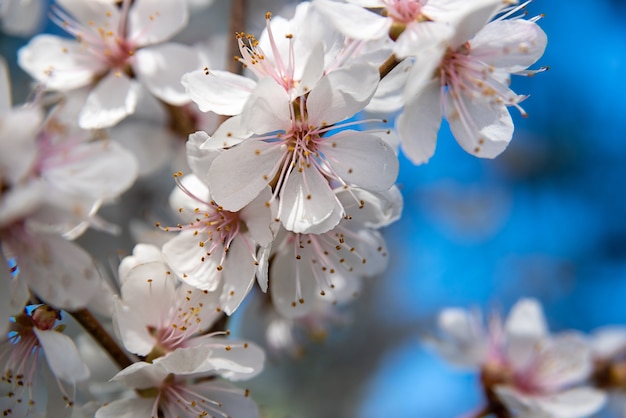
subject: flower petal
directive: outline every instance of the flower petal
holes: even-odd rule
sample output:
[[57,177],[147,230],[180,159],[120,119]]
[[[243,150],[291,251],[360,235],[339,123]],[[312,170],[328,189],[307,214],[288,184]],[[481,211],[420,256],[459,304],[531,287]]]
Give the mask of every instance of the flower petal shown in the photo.
[[326,178],[321,174],[317,168],[305,166],[301,169],[293,169],[289,175],[281,191],[278,212],[278,216],[286,230],[294,232],[321,234],[334,228],[340,221],[344,214],[343,208],[331,188]]
[[47,159],[43,164],[49,164],[50,168],[45,168],[42,174],[51,185],[59,190],[96,199],[110,199],[118,196],[132,185],[137,176],[138,166],[134,156],[116,142],[110,141],[98,141],[94,142],[86,142],[72,147]]
[[20,271],[18,280],[24,280],[33,291],[45,302],[56,307],[71,310],[83,307],[89,302],[99,287],[100,276],[89,254],[73,243],[54,235],[38,233],[36,237],[28,236],[12,240],[10,244],[11,248],[15,253]]
[[[385,141],[373,135],[356,131],[343,131],[330,137],[318,147],[324,154],[328,163],[332,169],[332,173],[348,184],[355,185],[361,188],[373,191],[384,191],[389,189],[396,180],[399,169],[399,162],[394,151]],[[377,167],[373,171],[372,167]]]
[[78,42],[52,35],[42,34],[36,36],[25,46],[18,51],[18,62],[21,68],[37,81],[45,84],[47,88],[61,91],[73,89],[84,86],[92,82],[97,74],[106,70],[106,66],[98,60],[92,59],[87,59],[83,48]]
[[521,19],[503,20],[494,21],[485,26],[471,41],[471,55],[480,61],[511,73],[523,70],[536,62],[543,54],[547,44],[547,36],[536,23]]
[[212,111],[221,115],[236,115],[241,113],[246,102],[251,93],[256,87],[257,83],[252,79],[225,71],[211,70],[208,73],[204,70],[198,70],[187,73],[183,76],[181,82],[190,97],[198,106],[201,111],[205,112]]
[[470,99],[462,94],[453,99],[453,94],[446,94],[445,108],[446,116],[453,134],[458,143],[470,154],[483,158],[494,158],[504,151],[512,138],[514,128],[512,119],[506,106],[498,104],[493,104],[477,99]]
[[258,141],[250,140],[226,150],[216,157],[209,170],[209,186],[215,201],[229,211],[238,211],[253,200],[265,188],[278,172],[279,164],[284,157],[285,152],[282,147],[275,144],[270,144]]
[[272,268],[270,272],[270,289],[271,299],[276,310],[282,315],[288,318],[294,318],[306,315],[315,305],[314,300],[318,297],[319,287],[312,270],[312,266],[308,263],[299,263],[293,253],[289,251],[283,254],[277,254],[273,261]]
[[148,417],[152,416],[154,399],[150,398],[130,398],[126,399],[121,399],[106,403],[96,411],[95,418],[125,418]]
[[159,43],[167,40],[180,31],[186,26],[189,18],[187,3],[185,0],[135,0],[132,5],[128,17],[129,21],[128,23],[129,29],[127,37],[138,46],[144,46]]
[[181,83],[181,77],[187,73],[201,67],[200,57],[194,48],[182,44],[168,43],[138,50],[135,54],[136,63],[133,67],[139,78],[155,96],[167,103],[177,106],[184,105],[192,100]]
[[397,125],[399,133],[402,139],[402,148],[405,155],[415,164],[421,164],[427,162],[434,154],[436,146],[438,132],[440,128],[442,116],[442,111],[441,96],[442,92],[439,80],[433,79],[424,86],[420,91],[419,95],[415,96],[406,104],[403,113],[397,118]]
[[48,365],[56,377],[70,383],[86,380],[90,374],[88,368],[82,359],[74,342],[70,337],[54,330],[41,330],[34,327],[33,329],[44,351]]
[[313,4],[323,15],[331,21],[333,25],[348,37],[359,40],[371,40],[380,38],[387,36],[392,23],[391,19],[385,17],[356,5],[347,3],[341,3],[336,1],[320,0],[315,0]]
[[90,93],[79,116],[79,126],[84,129],[99,129],[113,126],[130,114],[134,113],[137,102],[139,85],[122,73],[116,72],[109,72]]
[[203,234],[194,235],[194,231],[189,230],[181,232],[175,237],[167,242],[162,249],[164,258],[173,270],[185,283],[198,289],[207,290],[211,292],[216,290],[220,284],[222,268],[218,268],[224,251],[222,245],[218,245],[208,256],[206,249],[199,244],[204,240]]
[[317,85],[309,94],[306,104],[310,123],[319,127],[333,124],[351,117],[360,111],[367,105],[377,89],[379,80],[379,73],[377,68],[364,64],[357,64],[339,69],[328,74],[319,81]]
[[229,247],[228,254],[224,263],[223,278],[223,288],[220,299],[222,308],[227,315],[231,315],[239,306],[251,289],[254,282],[256,270],[254,248],[248,247],[251,243],[239,233],[234,239]]

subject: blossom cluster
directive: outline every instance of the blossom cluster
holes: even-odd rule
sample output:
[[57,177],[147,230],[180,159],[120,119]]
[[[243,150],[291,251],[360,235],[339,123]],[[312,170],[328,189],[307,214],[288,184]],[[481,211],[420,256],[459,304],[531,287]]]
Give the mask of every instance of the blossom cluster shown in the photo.
[[[183,0],[56,0],[50,17],[68,36],[38,34],[18,51],[17,63],[33,80],[32,100],[19,107],[12,106],[6,67],[0,74],[0,204],[2,351],[0,357],[3,374],[0,408],[6,416],[185,416],[255,417],[260,412],[247,391],[227,382],[251,379],[262,371],[266,352],[250,341],[231,339],[224,324],[250,296],[267,300],[267,344],[277,353],[296,352],[299,329],[324,329],[368,283],[367,278],[384,273],[389,257],[381,229],[400,218],[403,200],[397,185],[399,148],[415,164],[425,163],[434,154],[438,131],[444,116],[461,148],[480,158],[493,158],[503,152],[514,135],[509,107],[520,108],[525,97],[510,89],[510,75],[531,75],[544,69],[528,70],[542,55],[548,40],[534,18],[525,19],[525,5],[512,0],[317,0],[299,3],[291,19],[265,14],[266,27],[258,37],[239,27],[233,40],[240,53],[228,70],[217,65],[224,48],[207,47],[215,40],[183,43],[191,13],[212,3]],[[513,339],[496,320],[488,336],[480,334],[472,350],[498,403],[514,412],[536,403],[535,393],[553,393],[589,375],[576,339],[548,341],[540,324],[528,330],[524,344],[547,340],[537,357],[547,362],[566,344],[575,364],[565,377],[541,374],[528,364],[505,352]],[[97,215],[102,206],[111,205],[140,179],[148,179],[164,168],[174,172],[175,187],[168,196],[171,213],[156,221],[155,234],[133,232],[138,245],[115,267],[115,279],[109,281],[104,268],[74,241],[90,227],[113,233],[127,232]],[[62,321],[70,315],[96,338],[121,369],[103,391],[91,341],[77,346]],[[467,316],[447,314],[453,345],[439,344],[444,351],[457,348],[464,327],[475,328]],[[605,398],[596,390],[576,389],[577,396],[565,391],[564,402],[587,395],[581,416],[599,408]],[[537,308],[525,308],[514,323],[535,319]],[[9,1],[0,18],[20,10],[20,1]],[[395,127],[387,120],[397,114]]]

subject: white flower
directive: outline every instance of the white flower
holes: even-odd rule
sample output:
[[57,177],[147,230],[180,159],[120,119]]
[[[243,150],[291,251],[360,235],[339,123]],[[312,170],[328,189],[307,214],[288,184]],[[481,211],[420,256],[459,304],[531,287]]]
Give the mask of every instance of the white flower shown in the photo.
[[[378,80],[378,71],[369,65],[355,65],[334,71],[323,77],[309,93],[292,101],[285,89],[270,78],[262,79],[247,102],[241,115],[236,118],[244,129],[257,135],[220,152],[213,161],[208,173],[209,186],[215,202],[230,211],[237,211],[255,198],[269,184],[275,182],[274,197],[279,197],[278,217],[286,229],[298,233],[324,233],[336,226],[344,215],[344,209],[335,195],[331,183],[347,187],[356,186],[373,191],[384,191],[392,187],[398,172],[398,161],[392,148],[380,138],[369,133],[345,130],[330,136],[329,131],[343,127],[338,123],[362,110],[375,91]],[[212,142],[218,146],[230,138],[227,131],[225,139],[216,135],[207,142],[207,147]]]
[[454,31],[452,27],[448,24],[452,13],[457,13],[465,7],[463,0],[349,0],[343,2],[325,0],[315,0],[314,4],[334,25],[338,29],[347,36],[353,39],[370,41],[387,37],[391,37],[395,42],[393,50],[396,55],[401,58],[417,54],[422,49],[431,47],[451,36]]
[[[504,19],[520,8],[502,9],[503,4],[501,0],[478,2],[457,24],[456,34],[449,40],[448,49],[428,48],[417,57],[406,86],[404,111],[399,117],[397,123],[405,154],[416,164],[426,162],[434,153],[441,118],[444,114],[457,141],[468,152],[479,157],[494,158],[506,148],[513,134],[513,123],[506,106],[515,106],[525,115],[519,104],[526,96],[517,95],[509,88],[510,74],[534,74],[524,70],[542,57],[547,41],[546,35],[535,22],[537,19],[524,20],[520,18]],[[498,10],[502,15],[494,21],[488,22]],[[437,78],[431,78],[434,72]]]
[[18,60],[21,67],[37,80],[45,84],[48,89],[65,91],[97,83],[89,95],[80,116],[79,123],[82,128],[93,129],[112,126],[136,110],[139,86],[134,77],[138,79],[158,98],[174,105],[186,104],[189,100],[179,81],[183,73],[200,66],[196,51],[183,45],[161,44],[183,28],[188,20],[187,6],[185,0],[124,0],[119,8],[115,3],[95,0],[86,1],[70,0],[58,0],[59,4],[73,17],[58,9],[54,18],[63,29],[76,37],[76,41],[45,34],[38,35],[26,46],[19,51]]
[[513,307],[505,323],[497,317],[492,318],[486,331],[483,327],[479,317],[458,309],[445,309],[439,317],[443,338],[431,341],[445,357],[458,364],[481,367],[481,380],[487,392],[492,394],[510,411],[522,416],[572,418],[589,416],[599,410],[605,402],[605,393],[584,384],[592,370],[592,358],[590,348],[583,338],[574,333],[565,333],[554,336],[549,336],[540,305],[535,300],[527,299],[519,302]]
[[180,233],[163,246],[163,257],[174,271],[186,284],[200,289],[218,293],[220,306],[229,315],[233,313],[251,289],[260,264],[266,263],[257,256],[257,250],[270,245],[273,239],[273,234],[270,227],[274,218],[271,207],[266,204],[272,195],[268,186],[258,197],[237,212],[226,211],[212,201],[210,190],[198,177],[192,174],[177,180],[178,186],[170,195],[170,203],[184,220],[177,228],[167,228]]
[[119,418],[152,417],[162,416],[166,418],[174,418],[186,416],[232,418],[238,417],[253,418],[259,416],[258,407],[248,396],[248,391],[237,388],[224,382],[211,379],[212,375],[192,375],[178,374],[157,360],[153,364],[142,362],[136,363],[123,370],[114,377],[113,381],[120,381],[131,387],[136,388],[142,396],[138,398],[116,400],[105,405],[96,412],[95,418]]
[[[41,305],[33,310],[31,314],[23,313],[15,317],[12,322],[8,338],[3,336],[0,345],[0,365],[2,373],[1,382],[9,387],[9,392],[4,392],[0,404],[3,409],[3,414],[11,416],[11,410],[15,409],[15,414],[20,414],[19,410],[23,411],[24,415],[32,413],[40,409],[38,404],[42,390],[45,394],[45,383],[40,376],[43,358],[45,358],[47,366],[57,379],[57,383],[64,397],[63,401],[67,405],[71,405],[71,397],[62,386],[62,381],[74,385],[80,381],[86,380],[89,376],[89,370],[80,357],[78,350],[72,339],[62,333],[64,326],[57,326],[56,321],[61,318],[59,312],[45,305]],[[51,390],[48,397],[50,403],[50,395],[57,392]],[[51,405],[47,405],[48,409],[52,410]],[[62,400],[58,398],[57,403]]]
[[[352,299],[357,295],[361,285],[361,278],[373,276],[384,271],[387,263],[387,254],[384,238],[372,227],[379,227],[394,221],[399,214],[402,204],[399,192],[395,189],[382,196],[355,189],[339,191],[338,196],[346,211],[346,216],[334,229],[322,234],[300,234],[283,230],[272,247],[273,255],[272,267],[270,271],[269,282],[272,301],[277,311],[288,318],[301,317],[309,313],[316,306],[318,297],[331,303],[341,303]],[[267,287],[266,283],[261,285],[262,291]]]
[[[287,92],[292,99],[305,93],[315,87],[322,75],[336,65],[338,57],[343,47],[343,37],[331,27],[325,25],[307,1],[298,5],[294,18],[288,21],[278,16],[270,21],[271,14],[266,14],[266,28],[259,40],[252,35],[238,32],[237,37],[241,56],[236,59],[260,81],[270,77]],[[186,74],[181,80],[191,98],[203,112],[212,111],[219,114],[236,115],[241,113],[246,102],[256,87],[257,82],[247,77],[223,71],[206,68]]]

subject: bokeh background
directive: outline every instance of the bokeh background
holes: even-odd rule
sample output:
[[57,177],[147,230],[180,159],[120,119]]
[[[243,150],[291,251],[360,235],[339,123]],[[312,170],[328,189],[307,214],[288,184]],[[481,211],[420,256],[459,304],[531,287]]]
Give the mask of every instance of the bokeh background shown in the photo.
[[[536,1],[527,7],[530,16],[546,13],[539,23],[549,36],[548,48],[537,66],[548,65],[550,70],[533,78],[515,77],[512,88],[518,93],[531,95],[522,105],[530,116],[523,119],[515,109],[511,109],[517,127],[511,146],[496,160],[481,160],[465,154],[443,125],[435,156],[428,164],[415,167],[403,158],[398,181],[406,201],[402,219],[385,230],[391,258],[388,273],[369,282],[359,300],[349,309],[350,325],[336,326],[324,341],[312,343],[301,358],[271,358],[263,375],[250,383],[251,392],[268,417],[405,417],[446,418],[468,413],[482,404],[476,374],[451,368],[424,346],[420,338],[433,332],[438,311],[447,306],[473,307],[505,313],[521,297],[536,297],[542,302],[552,331],[575,329],[586,332],[608,324],[626,324],[626,29],[626,2],[618,0]],[[0,34],[0,52],[11,66],[16,102],[22,102],[28,93],[28,78],[16,67],[15,52],[26,40]],[[91,231],[81,240],[101,259],[133,248],[127,234],[113,238]],[[234,318],[234,325],[247,337],[260,339],[254,304]],[[173,185],[152,179],[137,185],[145,192],[139,200],[144,207],[155,190],[169,190]],[[136,197],[100,213],[109,220],[123,220],[126,208],[139,205]],[[252,0],[259,11],[275,4]],[[228,0],[216,0],[218,9],[228,10]],[[55,31],[49,24],[44,30]]]

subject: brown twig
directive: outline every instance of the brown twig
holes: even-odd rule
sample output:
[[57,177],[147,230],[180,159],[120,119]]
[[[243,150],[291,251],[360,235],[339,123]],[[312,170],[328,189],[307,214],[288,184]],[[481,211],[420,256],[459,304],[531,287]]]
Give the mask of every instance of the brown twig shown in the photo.
[[69,312],[74,318],[101,346],[118,365],[123,369],[133,364],[132,360],[126,353],[110,335],[88,309],[84,308],[79,310]]
[[393,53],[379,68],[379,72],[380,78],[381,80],[391,72],[396,66],[402,62],[402,61],[397,59],[397,57]]

